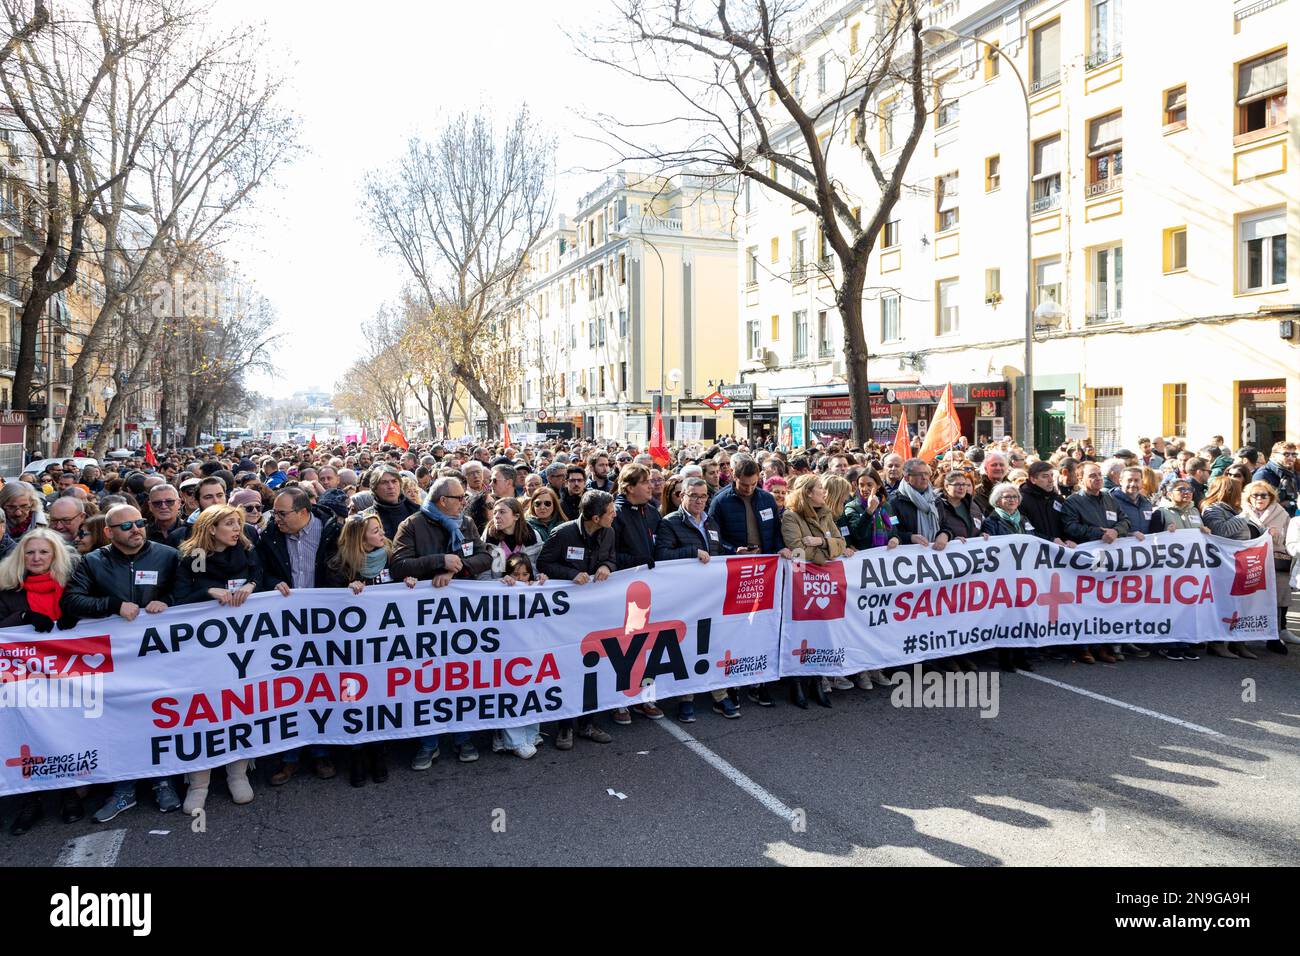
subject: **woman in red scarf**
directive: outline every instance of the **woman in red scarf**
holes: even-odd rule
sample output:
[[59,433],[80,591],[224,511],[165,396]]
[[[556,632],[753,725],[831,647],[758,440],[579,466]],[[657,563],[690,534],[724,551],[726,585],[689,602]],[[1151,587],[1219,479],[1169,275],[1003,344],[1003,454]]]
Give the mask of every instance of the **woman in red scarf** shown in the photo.
[[[15,549],[0,562],[0,628],[12,628],[27,625],[42,633],[49,633],[56,625],[62,630],[74,626],[75,620],[60,611],[60,598],[72,572],[72,560],[61,536],[45,528],[35,528],[26,534]],[[39,791],[25,794],[23,803],[10,828],[11,835],[21,835],[29,831],[44,815]],[[81,798],[75,787],[63,791],[61,814],[66,823],[77,822],[85,816]]]

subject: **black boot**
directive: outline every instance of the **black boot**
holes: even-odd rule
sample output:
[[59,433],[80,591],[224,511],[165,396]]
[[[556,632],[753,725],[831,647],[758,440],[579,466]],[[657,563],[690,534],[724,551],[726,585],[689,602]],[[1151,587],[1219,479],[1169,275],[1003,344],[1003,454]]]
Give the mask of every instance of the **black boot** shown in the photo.
[[10,835],[21,836],[30,831],[44,816],[44,812],[40,795],[32,792],[25,797],[17,815],[10,827]]
[[1288,649],[1285,643],[1279,639],[1267,641],[1266,646],[1269,651],[1279,654],[1284,655],[1288,654]]
[[802,678],[785,678],[789,688],[790,702],[801,709],[807,709],[808,705],[808,701],[804,690]]
[[65,824],[77,823],[84,818],[84,807],[82,799],[75,788],[70,788],[64,792],[61,804],[61,818]]
[[377,784],[385,783],[388,779],[388,771],[383,742],[368,745],[368,754],[371,779]]
[[367,778],[366,763],[366,756],[363,746],[352,746],[350,754],[350,785],[358,788],[364,786]]
[[997,657],[999,668],[1005,672],[1010,672],[1015,670],[1015,664],[1013,658],[1013,652],[1008,648],[999,648],[997,651]]
[[1022,649],[1013,651],[1012,660],[1014,666],[1031,673],[1034,669],[1030,660],[1028,651]]
[[819,706],[830,708],[831,704],[829,697],[821,685],[821,677],[815,677],[805,678],[808,684],[808,694]]

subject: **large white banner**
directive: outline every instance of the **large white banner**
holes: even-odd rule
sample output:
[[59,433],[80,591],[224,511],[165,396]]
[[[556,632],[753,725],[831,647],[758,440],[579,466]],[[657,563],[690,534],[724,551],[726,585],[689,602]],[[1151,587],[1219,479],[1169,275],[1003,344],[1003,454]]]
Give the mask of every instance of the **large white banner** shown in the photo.
[[1031,536],[1017,535],[952,543],[940,552],[909,544],[890,550],[872,549],[827,565],[795,564],[787,587],[780,668],[782,675],[844,674],[1003,647],[1268,639],[1276,636],[1276,587],[1270,539],[1237,542],[1189,530],[1146,537],[1142,543],[1126,537],[1109,546],[1093,542],[1071,550]]
[[127,621],[117,618],[86,621],[72,631],[41,635],[26,629],[0,631],[0,794],[193,771],[312,744],[344,744],[545,722],[724,686],[775,680],[783,572],[779,558],[761,556],[661,563],[652,571],[621,571],[603,582],[507,586],[500,582],[457,582],[444,589],[398,584],[369,587],[359,597],[339,588],[256,595],[236,610],[209,601]]

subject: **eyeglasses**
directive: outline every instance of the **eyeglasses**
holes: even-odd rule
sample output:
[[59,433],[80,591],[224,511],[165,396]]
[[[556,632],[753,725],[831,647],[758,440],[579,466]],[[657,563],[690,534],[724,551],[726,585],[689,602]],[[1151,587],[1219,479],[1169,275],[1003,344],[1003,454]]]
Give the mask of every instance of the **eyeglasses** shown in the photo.
[[110,527],[117,529],[123,532],[130,532],[133,528],[142,529],[146,527],[148,522],[144,519],[138,519],[133,521],[129,521],[111,525]]
[[149,502],[153,506],[161,508],[167,508],[176,507],[179,503],[179,499],[175,498],[171,499],[156,499]]
[[242,506],[242,509],[248,513],[261,513],[264,508],[260,505],[256,505],[250,504]]
[[1253,493],[1248,497],[1252,500],[1259,499],[1267,500],[1271,500],[1272,496],[1266,493]]
[[467,496],[463,494],[461,495],[446,495],[440,496],[439,500],[462,500]]
[[[287,511],[273,510],[273,515],[277,518],[286,518],[300,509],[292,509]],[[305,508],[300,510],[306,510]]]
[[84,529],[79,529],[75,536],[76,540],[80,541],[90,536],[90,532]]
[[699,501],[708,501],[708,494],[689,494],[689,495],[684,496],[690,500]]
[[552,501],[544,499],[540,499],[534,503],[534,509],[547,508],[553,508],[554,504]]

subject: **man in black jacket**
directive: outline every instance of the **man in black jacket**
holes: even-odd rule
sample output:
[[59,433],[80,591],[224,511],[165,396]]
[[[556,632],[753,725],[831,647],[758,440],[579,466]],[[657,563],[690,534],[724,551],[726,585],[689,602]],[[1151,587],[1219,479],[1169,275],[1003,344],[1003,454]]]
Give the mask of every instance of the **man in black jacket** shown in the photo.
[[564,489],[561,495],[561,509],[568,520],[576,520],[579,515],[580,507],[586,484],[586,474],[582,466],[572,465],[567,465]]
[[[652,496],[649,472],[644,466],[627,464],[619,472],[619,495],[615,498],[616,516],[614,524],[617,570],[645,567],[653,569],[655,561],[655,539],[662,519],[658,512],[650,503]],[[653,702],[646,702],[636,708],[645,716],[654,720],[662,719],[663,713]],[[627,708],[617,708],[614,713],[614,722],[623,725],[631,724],[631,714]]]
[[171,484],[161,484],[150,489],[148,496],[148,508],[151,518],[147,534],[149,540],[162,544],[166,542],[169,535],[184,523],[181,514],[181,499],[178,491]]
[[[1098,541],[1109,544],[1130,533],[1131,529],[1128,518],[1111,495],[1103,490],[1102,466],[1095,462],[1087,462],[1082,467],[1081,489],[1067,499],[1062,509],[1062,521],[1065,532],[1069,539],[1077,542]],[[1107,645],[1095,645],[1080,649],[1079,660],[1084,663],[1093,664],[1095,658],[1112,664],[1123,657],[1114,653]]]
[[[157,614],[169,608],[179,559],[178,552],[169,546],[148,541],[145,530],[147,523],[136,507],[119,505],[109,509],[105,516],[110,544],[87,555],[78,564],[61,598],[62,612],[77,618],[100,618],[116,615],[133,622],[140,613]],[[105,823],[136,805],[136,781],[118,781],[107,801],[94,815],[95,822]],[[163,776],[152,783],[159,810],[164,813],[181,807],[181,801],[170,779]]]
[[1047,461],[1037,461],[1030,464],[1028,470],[1029,478],[1021,487],[1022,499],[1020,510],[1025,519],[1027,531],[1040,538],[1070,547],[1075,545],[1065,534],[1061,517],[1066,499],[1057,490],[1055,467]]
[[[616,568],[613,524],[617,515],[613,497],[607,493],[593,490],[582,495],[577,518],[556,528],[544,544],[538,556],[537,570],[549,578],[572,581],[577,585],[605,581]],[[588,714],[577,718],[579,736],[600,743],[610,743],[613,737],[594,723],[595,714]],[[575,718],[568,718],[557,722],[556,750],[568,750],[573,748]]]
[[[264,570],[267,589],[274,588],[286,597],[293,589],[321,587],[327,579],[325,567],[336,551],[341,525],[327,509],[314,508],[307,493],[298,487],[291,487],[277,495],[273,504],[274,521],[256,544]],[[274,787],[288,782],[299,769],[300,747],[281,755],[280,767],[269,778]],[[327,746],[313,745],[308,749],[318,779],[330,779],[336,774]]]
[[369,474],[369,487],[375,499],[373,509],[380,519],[386,537],[393,540],[401,523],[419,510],[419,506],[401,493],[401,475],[398,469],[391,465],[382,464],[374,467]]

